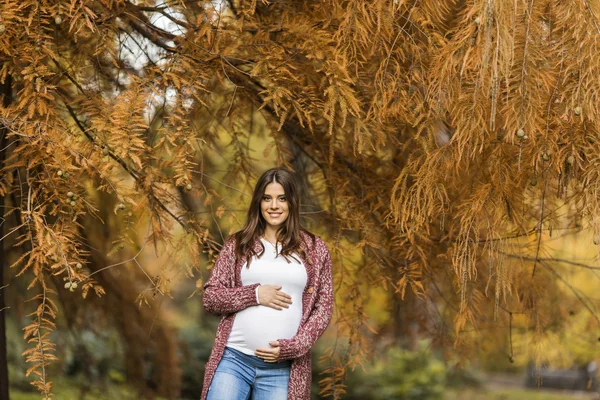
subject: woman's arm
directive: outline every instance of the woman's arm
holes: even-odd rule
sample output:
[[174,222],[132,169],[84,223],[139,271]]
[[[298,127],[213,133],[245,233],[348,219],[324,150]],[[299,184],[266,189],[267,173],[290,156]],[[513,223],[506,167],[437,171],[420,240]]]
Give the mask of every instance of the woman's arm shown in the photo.
[[307,353],[326,329],[331,319],[334,299],[332,275],[332,263],[329,251],[324,243],[321,244],[325,247],[326,254],[322,266],[319,283],[319,290],[312,311],[305,324],[300,328],[295,336],[289,339],[278,339],[280,350],[278,361],[297,358]]
[[251,285],[232,287],[230,283],[231,277],[235,277],[235,240],[231,236],[225,243],[211,272],[211,276],[204,285],[203,304],[204,309],[209,313],[216,315],[224,315],[234,313],[248,307],[258,305],[256,289],[260,284],[256,283]]

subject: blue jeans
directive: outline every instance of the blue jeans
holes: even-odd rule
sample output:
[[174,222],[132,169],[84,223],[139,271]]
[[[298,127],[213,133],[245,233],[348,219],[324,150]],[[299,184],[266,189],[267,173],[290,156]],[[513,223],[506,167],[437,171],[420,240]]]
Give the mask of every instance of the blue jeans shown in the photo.
[[207,396],[207,400],[245,400],[249,399],[256,400],[286,400],[287,398],[291,361],[285,361],[277,363],[267,363],[258,357],[245,354],[232,348],[226,347],[213,377]]

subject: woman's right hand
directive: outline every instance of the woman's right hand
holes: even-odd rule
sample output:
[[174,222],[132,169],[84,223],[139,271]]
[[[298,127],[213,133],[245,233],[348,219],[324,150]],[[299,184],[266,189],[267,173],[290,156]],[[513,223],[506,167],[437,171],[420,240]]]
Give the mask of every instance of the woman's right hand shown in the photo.
[[258,289],[259,304],[273,308],[277,310],[282,310],[282,308],[289,308],[289,304],[292,304],[291,296],[281,291],[282,286],[272,285],[261,285]]

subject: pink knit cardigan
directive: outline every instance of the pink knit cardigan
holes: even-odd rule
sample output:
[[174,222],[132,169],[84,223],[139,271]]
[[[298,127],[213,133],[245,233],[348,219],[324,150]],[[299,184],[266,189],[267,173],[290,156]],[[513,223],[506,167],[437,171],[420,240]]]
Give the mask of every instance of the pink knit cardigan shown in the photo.
[[[334,298],[332,276],[332,264],[329,250],[323,240],[317,236],[314,242],[308,234],[303,232],[303,248],[307,254],[306,258],[301,257],[307,271],[308,280],[302,298],[302,316],[300,325],[296,335],[289,339],[278,339],[280,346],[279,361],[292,359],[287,400],[310,400],[312,374],[311,367],[311,348],[327,327],[332,315]],[[206,364],[201,400],[205,400],[213,377],[221,358],[237,312],[251,306],[258,305],[255,290],[259,284],[242,286],[240,274],[245,258],[235,261],[235,237],[231,236],[226,241],[218,257],[209,279],[204,286],[203,304],[206,311],[222,317],[217,329],[216,336],[209,360]],[[258,239],[254,244],[254,248],[257,253],[262,249]]]

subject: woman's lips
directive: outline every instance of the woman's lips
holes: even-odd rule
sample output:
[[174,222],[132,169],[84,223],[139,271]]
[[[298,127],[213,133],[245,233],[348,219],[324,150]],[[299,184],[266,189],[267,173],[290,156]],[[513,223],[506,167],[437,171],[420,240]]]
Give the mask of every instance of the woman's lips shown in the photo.
[[269,213],[271,212],[267,213],[273,218],[275,218],[279,217],[282,213]]

